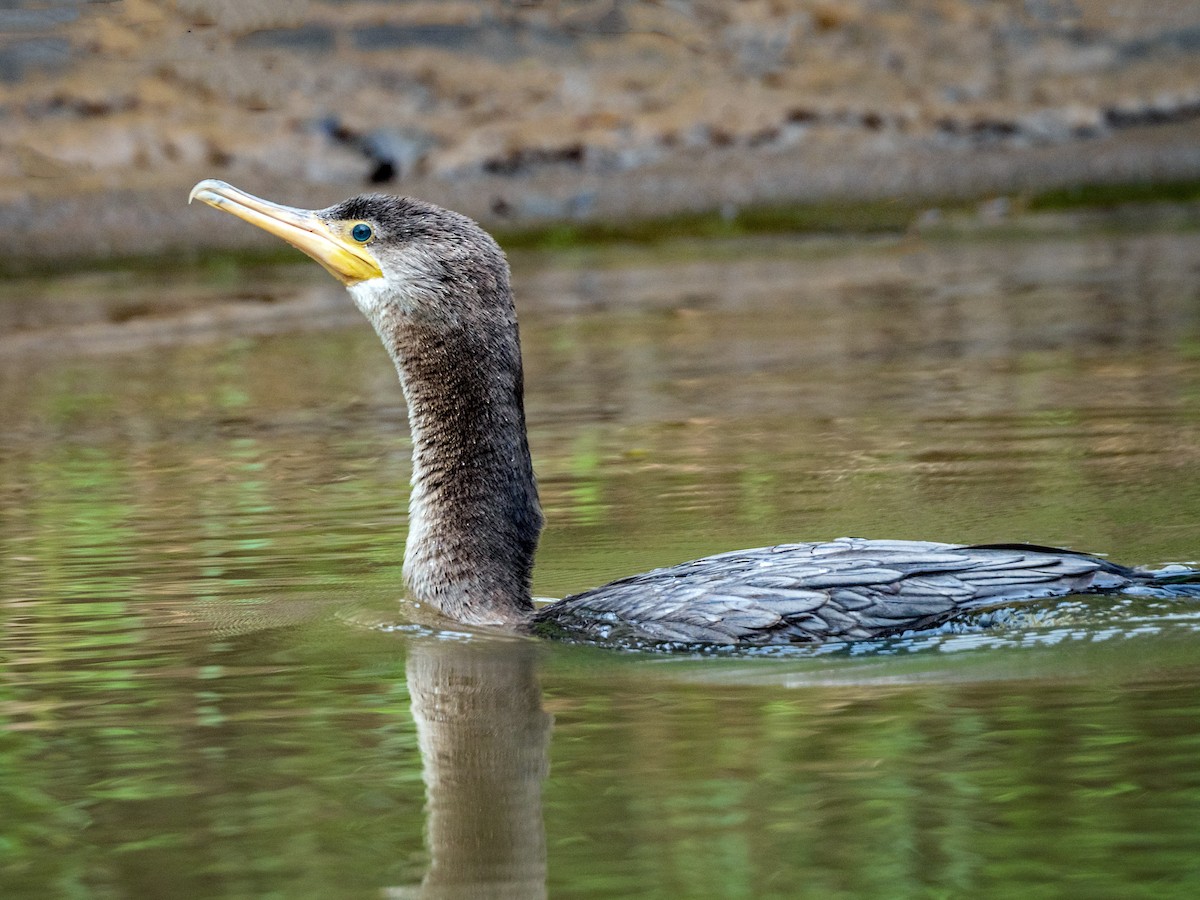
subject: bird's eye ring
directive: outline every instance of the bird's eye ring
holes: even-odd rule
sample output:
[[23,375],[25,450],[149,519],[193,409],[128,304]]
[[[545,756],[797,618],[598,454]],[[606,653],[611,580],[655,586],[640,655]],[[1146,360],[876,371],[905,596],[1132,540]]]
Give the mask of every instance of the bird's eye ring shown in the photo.
[[365,243],[371,239],[373,235],[372,227],[364,223],[357,223],[351,230],[350,234],[353,239],[361,243]]

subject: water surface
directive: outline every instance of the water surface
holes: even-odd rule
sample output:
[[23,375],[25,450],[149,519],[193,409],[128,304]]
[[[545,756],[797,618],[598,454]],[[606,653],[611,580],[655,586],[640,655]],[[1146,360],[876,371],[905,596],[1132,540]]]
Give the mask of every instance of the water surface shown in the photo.
[[[5,896],[170,897],[548,896],[563,897],[1195,896],[1200,889],[1200,607],[1130,598],[1086,598],[1038,605],[964,628],[873,643],[698,658],[503,640],[433,627],[404,601],[401,572],[410,448],[401,397],[388,359],[340,289],[311,264],[10,280],[0,288],[0,881]],[[772,239],[515,257],[532,443],[548,521],[534,589],[556,597],[617,576],[723,549],[846,535],[1063,544],[1152,565],[1200,558],[1200,232],[1048,229],[974,238]]]

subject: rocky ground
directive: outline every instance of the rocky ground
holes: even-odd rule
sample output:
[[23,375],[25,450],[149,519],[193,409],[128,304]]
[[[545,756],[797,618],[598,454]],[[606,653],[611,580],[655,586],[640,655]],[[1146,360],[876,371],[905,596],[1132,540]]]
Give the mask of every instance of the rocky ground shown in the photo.
[[11,257],[155,253],[177,248],[249,246],[267,239],[247,229],[214,227],[214,218],[181,205],[192,182],[215,176],[284,202],[317,207],[370,187],[416,194],[465,210],[492,225],[522,226],[561,220],[610,220],[843,198],[986,196],[1072,184],[1200,179],[1200,3],[1177,0],[620,0],[392,0],[126,0],[104,3],[46,0],[0,11],[0,228]]

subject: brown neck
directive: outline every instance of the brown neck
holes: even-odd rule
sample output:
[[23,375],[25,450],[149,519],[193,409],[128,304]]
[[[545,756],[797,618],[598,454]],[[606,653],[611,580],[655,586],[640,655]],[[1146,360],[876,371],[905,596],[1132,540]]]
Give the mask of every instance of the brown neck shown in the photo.
[[404,569],[414,599],[434,606],[451,619],[474,624],[518,624],[532,613],[530,590],[533,560],[543,521],[528,447],[523,406],[523,382],[516,322],[510,314],[501,321],[467,322],[453,328],[404,316],[377,325],[397,367],[406,398],[414,447],[410,522]]

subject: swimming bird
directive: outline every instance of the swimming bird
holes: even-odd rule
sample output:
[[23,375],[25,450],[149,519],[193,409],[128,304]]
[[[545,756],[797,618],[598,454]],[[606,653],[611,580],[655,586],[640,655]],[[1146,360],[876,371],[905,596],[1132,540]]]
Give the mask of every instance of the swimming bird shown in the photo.
[[413,444],[409,527],[403,570],[413,600],[430,605],[451,620],[572,640],[672,647],[706,644],[749,645],[869,639],[939,625],[961,615],[1022,601],[1077,593],[1172,590],[1172,583],[1200,578],[1194,570],[1143,571],[1070,550],[1021,544],[970,545],[852,538],[766,547],[717,555],[619,580],[536,609],[531,598],[531,573],[543,521],[526,433],[520,344],[507,259],[493,238],[466,216],[412,198],[363,194],[322,210],[298,209],[263,200],[220,181],[204,180],[189,196],[248,221],[305,252],[341,281],[378,334],[397,369],[407,405]]

